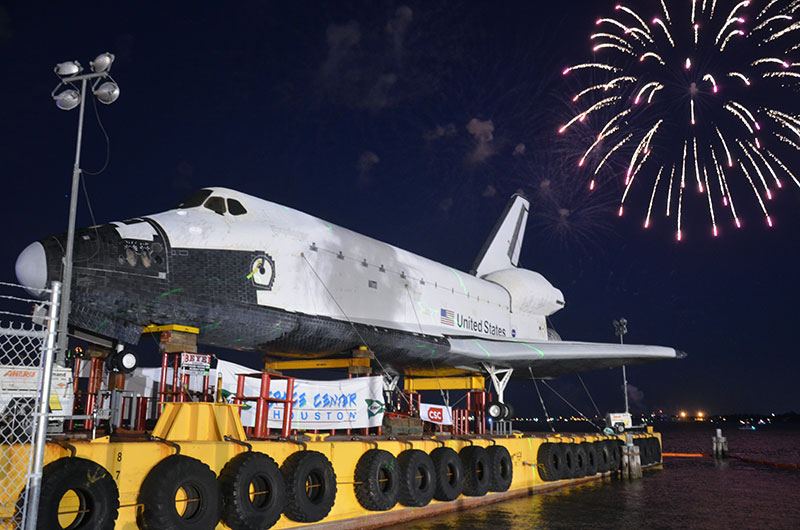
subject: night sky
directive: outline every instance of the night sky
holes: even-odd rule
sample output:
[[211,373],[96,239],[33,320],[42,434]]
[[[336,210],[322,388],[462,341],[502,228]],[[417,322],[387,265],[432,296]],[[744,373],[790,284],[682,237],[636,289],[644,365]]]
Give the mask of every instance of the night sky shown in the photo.
[[[704,410],[709,413],[800,411],[798,336],[798,236],[800,190],[789,182],[770,204],[775,227],[768,229],[752,197],[737,204],[745,226],[737,231],[728,217],[720,221],[721,237],[712,237],[702,197],[687,199],[683,242],[676,243],[674,221],[658,215],[648,231],[641,227],[649,196],[647,184],[634,190],[623,218],[616,217],[620,188],[585,194],[587,176],[569,163],[582,148],[555,132],[571,115],[566,103],[574,89],[560,76],[564,66],[591,59],[589,36],[597,16],[613,12],[612,1],[529,2],[195,2],[68,4],[45,7],[37,2],[0,4],[0,68],[4,73],[1,110],[4,199],[0,217],[5,230],[0,280],[13,282],[15,257],[29,242],[66,230],[78,113],[58,110],[49,95],[59,81],[52,71],[57,62],[76,59],[84,65],[105,50],[117,55],[111,72],[122,93],[113,106],[95,105],[110,140],[110,161],[102,174],[85,177],[85,189],[97,224],[166,210],[191,191],[206,186],[224,186],[295,208],[464,271],[468,269],[512,193],[520,191],[531,199],[532,209],[520,265],[540,272],[566,295],[566,308],[552,316],[552,324],[564,339],[614,342],[612,319],[628,318],[628,342],[671,346],[689,353],[688,359],[629,368],[633,411]],[[107,147],[92,102],[86,104],[82,168],[94,173],[104,165]],[[618,369],[583,376],[601,410],[622,409],[621,374]],[[531,382],[514,382],[510,397],[520,415],[540,413]],[[576,376],[564,376],[551,384],[587,413],[592,410]],[[94,224],[82,190],[77,226]],[[547,389],[542,392],[555,411],[567,411]],[[644,13],[658,2],[637,2]],[[800,172],[800,157],[788,160]]]

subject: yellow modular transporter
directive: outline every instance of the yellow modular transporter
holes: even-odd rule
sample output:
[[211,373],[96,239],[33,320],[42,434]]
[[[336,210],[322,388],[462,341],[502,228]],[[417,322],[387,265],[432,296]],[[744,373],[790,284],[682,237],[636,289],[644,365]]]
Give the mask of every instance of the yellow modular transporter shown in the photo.
[[[371,528],[468,508],[608,476],[620,470],[621,441],[615,437],[592,435],[539,435],[517,434],[506,437],[437,437],[374,437],[313,435],[271,440],[247,440],[235,405],[219,403],[168,403],[151,436],[115,436],[47,443],[38,528],[103,529],[276,529],[315,525],[320,528]],[[635,436],[643,466],[661,463],[660,435],[650,432]],[[14,447],[5,446],[1,455],[4,465],[13,465]],[[23,484],[3,484],[1,490],[19,497]],[[3,506],[14,506],[16,498],[0,499]]]

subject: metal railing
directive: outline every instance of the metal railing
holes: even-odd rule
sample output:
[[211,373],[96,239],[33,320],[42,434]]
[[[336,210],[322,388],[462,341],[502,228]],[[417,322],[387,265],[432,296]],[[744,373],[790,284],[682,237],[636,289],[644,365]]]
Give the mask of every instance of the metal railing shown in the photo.
[[19,285],[0,282],[0,316],[11,319],[0,321],[0,467],[5,472],[0,478],[0,529],[18,530],[26,528],[35,529],[36,525],[50,402],[51,378],[56,335],[57,315],[61,284],[54,281],[50,289],[36,291],[44,300],[31,298]]

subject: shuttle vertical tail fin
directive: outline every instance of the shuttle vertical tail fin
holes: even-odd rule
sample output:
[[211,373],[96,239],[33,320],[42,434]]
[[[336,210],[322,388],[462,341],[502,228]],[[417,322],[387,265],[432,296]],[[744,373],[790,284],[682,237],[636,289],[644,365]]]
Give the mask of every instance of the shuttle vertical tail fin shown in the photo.
[[516,193],[510,200],[500,218],[494,227],[473,265],[471,273],[477,276],[481,277],[494,271],[516,267],[518,263],[530,206],[528,199]]

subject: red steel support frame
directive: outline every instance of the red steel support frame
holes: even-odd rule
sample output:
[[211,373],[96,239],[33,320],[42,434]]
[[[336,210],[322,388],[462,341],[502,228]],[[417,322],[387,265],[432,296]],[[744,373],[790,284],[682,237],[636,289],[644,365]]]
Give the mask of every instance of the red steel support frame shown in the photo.
[[[190,378],[189,374],[180,375],[180,361],[182,352],[166,352],[162,354],[161,377],[159,383],[158,402],[159,400],[159,413],[163,411],[165,402],[170,401],[186,402],[188,397],[187,392],[189,386]],[[209,395],[210,386],[208,373],[203,376],[203,382],[202,401],[213,401]],[[173,367],[172,382],[172,392],[167,392],[167,373],[170,362],[169,357],[170,355],[174,356],[172,360]],[[168,400],[169,397],[173,398]]]
[[[282,428],[282,438],[289,438],[291,431],[291,419],[293,406],[294,378],[263,372],[264,373],[237,374],[237,389],[235,401],[239,405],[247,401],[256,401],[255,425],[252,431],[255,438],[266,438],[271,434],[268,425],[269,403],[284,403],[284,410]],[[269,391],[272,378],[281,378],[287,380],[286,398],[282,399],[269,397]],[[245,377],[259,377],[261,383],[259,396],[245,396]]]
[[[90,363],[90,372],[87,393],[85,403],[85,415],[92,415],[97,407],[97,395],[102,384],[103,359],[98,357],[92,357]],[[94,426],[94,420],[86,420],[84,424],[86,430],[91,430]]]
[[144,396],[137,397],[136,421],[135,424],[135,430],[140,431],[144,431],[146,428],[147,406],[148,398]]

